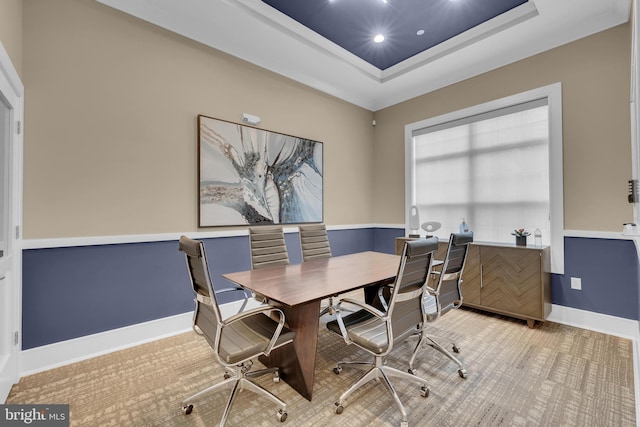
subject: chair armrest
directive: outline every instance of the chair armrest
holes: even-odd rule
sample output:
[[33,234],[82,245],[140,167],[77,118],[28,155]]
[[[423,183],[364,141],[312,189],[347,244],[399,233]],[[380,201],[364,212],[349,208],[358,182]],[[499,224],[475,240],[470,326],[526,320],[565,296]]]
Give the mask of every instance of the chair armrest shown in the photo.
[[233,287],[232,287],[221,289],[215,291],[216,294],[220,294],[230,292],[241,291],[245,296],[246,298],[246,290],[243,288],[239,286],[235,286]]
[[[264,352],[268,355],[275,344],[284,326],[285,320],[284,312],[281,309],[268,305],[257,307],[234,315],[226,319],[219,324],[220,333],[224,328],[224,327],[230,324],[252,316],[264,314],[271,312],[276,312],[279,317],[278,325],[268,345]],[[217,335],[221,337],[221,333]]]
[[388,310],[388,304],[384,297],[383,293],[386,288],[391,288],[394,286],[390,285],[386,285],[378,288],[378,298],[385,312]]
[[355,305],[370,312],[372,314],[378,317],[382,318],[386,316],[386,313],[381,311],[374,307],[361,301],[355,299],[349,298],[345,298],[338,301],[337,307],[340,307],[342,303],[346,303],[350,304]]
[[386,313],[379,310],[374,307],[360,301],[349,298],[341,299],[336,306],[336,319],[342,335],[344,340],[347,344],[351,344],[351,340],[349,339],[347,331],[343,321],[340,309],[343,302],[349,304],[354,305],[361,308],[375,316],[381,319],[385,320]]
[[244,298],[244,302],[243,303],[238,311],[238,313],[242,313],[245,308],[248,302],[248,297],[245,289],[240,286],[236,286],[228,288],[217,290],[215,292],[216,295],[232,292],[242,292]]

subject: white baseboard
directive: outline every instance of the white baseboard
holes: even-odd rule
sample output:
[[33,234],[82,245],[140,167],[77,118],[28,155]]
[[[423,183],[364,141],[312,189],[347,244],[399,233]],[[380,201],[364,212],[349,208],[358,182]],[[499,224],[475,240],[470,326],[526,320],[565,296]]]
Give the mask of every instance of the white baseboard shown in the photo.
[[22,351],[20,357],[20,375],[24,376],[51,369],[148,342],[185,332],[190,329],[192,313],[182,314],[91,335],[29,349]]
[[[109,353],[171,336],[190,331],[193,311],[181,314],[82,337],[25,350],[20,353],[20,377],[25,376],[84,360]],[[241,301],[235,301],[220,306],[222,317],[225,318],[237,312],[241,305]],[[247,309],[259,305],[258,301],[250,298]]]
[[627,319],[604,314],[562,306],[553,304],[551,312],[547,320],[553,322],[567,325],[629,339],[638,340],[640,337],[639,321],[635,320]]
[[[112,352],[137,345],[189,331],[191,327],[192,311],[181,314],[87,336],[38,347],[22,351],[20,355],[21,376],[28,375]],[[640,339],[640,330],[638,321],[582,310],[557,305],[553,305],[552,313],[546,320],[634,340],[634,350],[638,347]],[[240,302],[235,302],[221,305],[221,310],[224,317],[236,312]],[[251,305],[257,304],[256,300],[249,299]],[[635,361],[640,367],[640,361]]]

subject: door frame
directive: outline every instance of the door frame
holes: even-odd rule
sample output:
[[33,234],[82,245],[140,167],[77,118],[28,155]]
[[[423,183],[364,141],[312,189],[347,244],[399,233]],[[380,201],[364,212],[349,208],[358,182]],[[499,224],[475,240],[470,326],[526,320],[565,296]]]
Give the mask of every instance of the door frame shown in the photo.
[[4,403],[12,385],[20,380],[20,370],[22,302],[22,211],[23,189],[23,154],[24,112],[24,87],[14,66],[2,43],[0,41],[0,91],[5,99],[9,101],[11,109],[10,113],[9,150],[10,173],[9,180],[10,185],[8,189],[12,207],[8,213],[7,240],[8,257],[3,261],[8,264],[3,268],[9,288],[8,295],[9,299],[8,304],[9,309],[3,320],[8,320],[10,334],[9,357],[7,368],[8,381],[0,384],[0,403]]

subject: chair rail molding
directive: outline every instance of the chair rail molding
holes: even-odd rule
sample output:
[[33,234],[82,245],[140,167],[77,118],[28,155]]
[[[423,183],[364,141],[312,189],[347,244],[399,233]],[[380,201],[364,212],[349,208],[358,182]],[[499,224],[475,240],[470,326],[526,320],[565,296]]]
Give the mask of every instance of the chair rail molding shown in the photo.
[[[183,235],[187,235],[192,238],[197,239],[201,239],[244,236],[248,235],[248,231],[246,227],[240,229],[208,231],[188,231],[173,233],[145,234],[91,236],[51,238],[37,239],[26,239],[22,241],[22,249],[36,249],[102,245],[136,243],[158,242],[165,241],[177,241]],[[345,225],[327,225],[327,230],[341,230],[375,228],[404,228],[404,225],[386,225],[364,224],[347,224]],[[298,232],[298,226],[284,227],[285,234]]]

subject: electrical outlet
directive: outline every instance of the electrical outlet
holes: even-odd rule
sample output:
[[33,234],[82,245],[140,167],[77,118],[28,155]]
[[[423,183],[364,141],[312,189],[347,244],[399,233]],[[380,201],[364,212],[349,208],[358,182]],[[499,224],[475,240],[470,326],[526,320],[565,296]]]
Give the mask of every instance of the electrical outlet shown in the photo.
[[581,278],[573,277],[571,277],[571,289],[580,290],[582,290]]

